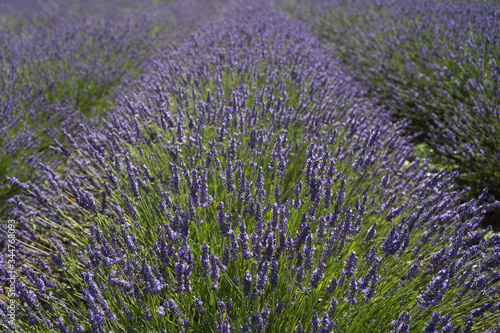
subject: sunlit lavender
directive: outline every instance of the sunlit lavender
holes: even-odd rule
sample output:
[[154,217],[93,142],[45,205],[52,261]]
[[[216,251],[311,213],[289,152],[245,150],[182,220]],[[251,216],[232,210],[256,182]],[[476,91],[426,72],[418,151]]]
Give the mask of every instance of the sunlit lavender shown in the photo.
[[[1,55],[6,77],[3,82],[3,123],[26,127],[26,131],[13,134],[5,129],[8,163],[5,172],[6,203],[0,259],[0,323],[4,332],[491,332],[499,332],[500,235],[484,225],[484,217],[500,207],[487,188],[473,195],[455,165],[447,164],[428,152],[422,155],[422,132],[414,129],[414,118],[395,113],[395,105],[375,96],[360,67],[346,65],[327,38],[318,33],[320,22],[329,22],[316,11],[348,10],[339,5],[295,1],[257,2],[216,2],[212,7],[193,1],[190,6],[177,2],[165,7],[147,7],[124,20],[90,16],[72,26],[67,20],[43,31],[54,38],[51,43],[41,41],[11,45],[16,35],[6,30]],[[35,54],[40,56],[15,63],[15,54]],[[442,141],[432,127],[427,135],[441,148]],[[161,24],[162,12],[180,24]],[[46,59],[53,66],[48,72],[36,59]],[[449,142],[456,145],[462,138],[457,134]],[[82,82],[82,89],[69,89],[76,82]],[[48,149],[41,149],[42,131]],[[96,94],[90,83],[103,88]],[[434,154],[449,155],[434,147]],[[469,112],[466,117],[482,121]]]

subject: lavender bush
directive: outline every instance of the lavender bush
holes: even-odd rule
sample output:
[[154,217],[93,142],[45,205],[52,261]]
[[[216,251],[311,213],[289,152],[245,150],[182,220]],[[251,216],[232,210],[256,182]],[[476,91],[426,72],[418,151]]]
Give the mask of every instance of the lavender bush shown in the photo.
[[486,186],[496,198],[500,198],[500,176],[497,165],[500,157],[499,84],[499,49],[498,35],[500,30],[499,5],[492,1],[448,1],[428,0],[415,2],[386,0],[374,2],[362,0],[348,1],[318,1],[313,4],[300,1],[281,1],[292,11],[300,8],[300,16],[309,17],[308,21],[347,65],[355,69],[357,78],[369,84],[371,95],[393,112],[396,118],[410,118],[409,129],[421,133],[419,140],[433,150],[434,160],[460,171],[461,182],[472,188],[471,195],[479,194]]
[[150,59],[174,40],[208,18],[213,17],[216,9],[213,4],[205,5],[204,18],[196,11],[189,15],[185,13],[200,5],[196,0],[164,6],[155,6],[150,9],[128,14],[117,8],[110,8],[103,14],[90,13],[82,17],[73,15],[62,5],[50,15],[46,8],[39,8],[47,15],[36,18],[17,17],[12,24],[9,20],[0,25],[0,75],[2,79],[0,90],[0,189],[1,220],[5,218],[5,201],[17,191],[5,183],[5,175],[14,175],[23,181],[35,176],[35,172],[43,173],[44,169],[38,163],[49,163],[56,169],[63,161],[55,159],[49,148],[54,139],[59,140],[63,137],[62,127],[70,134],[78,130],[78,125],[83,122],[88,126],[96,126],[99,118],[108,116],[106,111],[112,108],[116,99],[129,83],[147,70]]
[[[477,229],[485,212],[499,205],[485,202],[486,194],[462,204],[454,182],[455,174],[439,171],[414,156],[410,138],[404,136],[405,122],[391,124],[388,116],[367,101],[362,90],[301,23],[270,10],[249,10],[190,38],[156,61],[156,70],[136,83],[136,92],[121,100],[101,129],[82,128],[80,144],[68,138],[54,146],[69,165],[64,176],[48,167],[45,178],[36,183],[8,179],[23,192],[12,199],[19,224],[18,245],[39,254],[29,257],[14,285],[18,318],[11,326],[6,317],[10,300],[0,294],[1,321],[6,331],[115,332],[391,332],[498,332],[498,256],[500,236]],[[3,265],[0,280],[7,285],[8,273]]]

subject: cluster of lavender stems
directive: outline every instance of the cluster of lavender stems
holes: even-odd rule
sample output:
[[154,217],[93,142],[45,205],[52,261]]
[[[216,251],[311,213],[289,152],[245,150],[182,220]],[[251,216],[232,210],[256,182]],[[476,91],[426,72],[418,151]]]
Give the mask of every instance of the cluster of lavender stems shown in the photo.
[[[405,135],[406,121],[390,122],[390,116],[366,98],[365,86],[353,80],[303,23],[269,9],[245,9],[174,46],[155,60],[150,72],[135,83],[98,128],[81,125],[76,140],[68,134],[53,146],[68,167],[63,174],[48,164],[44,175],[35,182],[8,178],[22,193],[9,200],[18,229],[17,245],[33,255],[18,260],[24,267],[14,281],[17,320],[10,322],[7,315],[11,299],[0,294],[0,321],[6,332],[359,332],[369,327],[372,332],[497,332],[500,236],[478,228],[485,213],[500,206],[487,200],[487,193],[464,203],[454,181],[458,174],[436,169],[413,155],[412,138]],[[0,280],[3,285],[11,284],[6,255],[0,254]]]

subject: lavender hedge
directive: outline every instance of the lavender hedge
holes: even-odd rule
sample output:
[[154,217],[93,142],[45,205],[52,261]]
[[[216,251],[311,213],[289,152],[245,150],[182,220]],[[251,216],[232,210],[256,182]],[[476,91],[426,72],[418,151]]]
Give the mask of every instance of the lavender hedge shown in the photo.
[[499,78],[499,56],[500,9],[494,1],[451,1],[429,0],[414,2],[386,0],[376,2],[360,0],[346,2],[338,0],[309,2],[285,0],[281,2],[302,17],[306,16],[318,35],[326,41],[344,62],[358,73],[357,79],[362,80],[370,86],[371,95],[392,111],[397,119],[406,118],[411,120],[409,127],[412,131],[421,133],[419,140],[427,145],[435,161],[460,171],[460,181],[472,189],[471,194],[477,196],[486,186],[496,198],[500,198],[500,175],[498,171],[498,162],[500,157]]
[[[0,16],[0,75],[2,79],[0,86],[0,207],[0,219],[6,219],[6,200],[18,191],[5,183],[5,176],[14,175],[24,182],[46,171],[39,163],[50,163],[52,168],[61,167],[63,161],[55,159],[49,148],[54,139],[59,140],[63,137],[62,127],[70,134],[77,132],[80,122],[92,127],[115,105],[115,100],[131,81],[147,71],[150,59],[174,40],[185,34],[196,25],[215,16],[216,8],[213,4],[205,5],[203,15],[191,9],[201,6],[198,1],[175,2],[167,6],[157,6],[132,13],[124,13],[121,8],[110,8],[104,13],[88,13],[84,16],[75,15],[61,3],[58,11],[41,8],[36,17],[16,17],[12,21],[7,21],[4,15]],[[59,2],[46,4],[51,8]],[[37,11],[34,3],[32,11]]]
[[[14,284],[17,319],[11,327],[6,315],[11,300],[0,294],[1,319],[6,331],[115,332],[359,332],[368,329],[373,332],[498,332],[499,236],[478,228],[484,213],[500,204],[485,202],[486,194],[464,203],[453,181],[457,175],[437,170],[414,156],[410,137],[404,136],[405,122],[392,124],[388,116],[365,99],[363,88],[350,77],[301,23],[269,10],[250,10],[189,39],[156,61],[156,70],[136,84],[136,92],[121,100],[101,130],[83,127],[80,144],[69,137],[54,146],[69,165],[64,176],[50,168],[38,184],[8,179],[23,192],[10,201],[16,205],[19,247],[39,255],[26,257],[20,277]],[[8,273],[2,265],[0,280],[7,285]]]

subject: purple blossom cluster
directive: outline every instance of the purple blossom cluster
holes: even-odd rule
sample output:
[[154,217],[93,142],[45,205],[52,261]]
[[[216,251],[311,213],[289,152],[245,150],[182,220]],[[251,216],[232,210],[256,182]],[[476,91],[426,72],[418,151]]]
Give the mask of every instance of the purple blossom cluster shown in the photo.
[[[154,71],[140,79],[97,130],[82,126],[80,143],[76,148],[69,139],[61,142],[60,153],[68,159],[68,170],[55,181],[37,184],[10,179],[23,193],[13,199],[15,218],[26,225],[18,239],[51,257],[50,265],[63,275],[57,283],[47,281],[47,264],[33,260],[25,282],[17,282],[20,331],[32,326],[41,331],[50,331],[54,322],[60,331],[229,332],[331,332],[376,327],[380,332],[445,329],[449,332],[466,332],[483,327],[486,315],[497,316],[500,306],[497,300],[500,237],[477,229],[485,212],[500,205],[478,198],[464,203],[453,182],[456,175],[437,170],[414,156],[410,138],[404,135],[405,122],[392,124],[388,115],[366,100],[363,87],[342,70],[304,24],[271,10],[248,10],[244,13],[236,12],[234,20],[212,26],[208,31],[192,35],[155,61]],[[53,296],[50,288],[71,284],[78,286],[78,303],[73,297]],[[40,239],[37,234],[56,229],[53,239]],[[8,280],[3,269],[0,274],[2,284]]]

